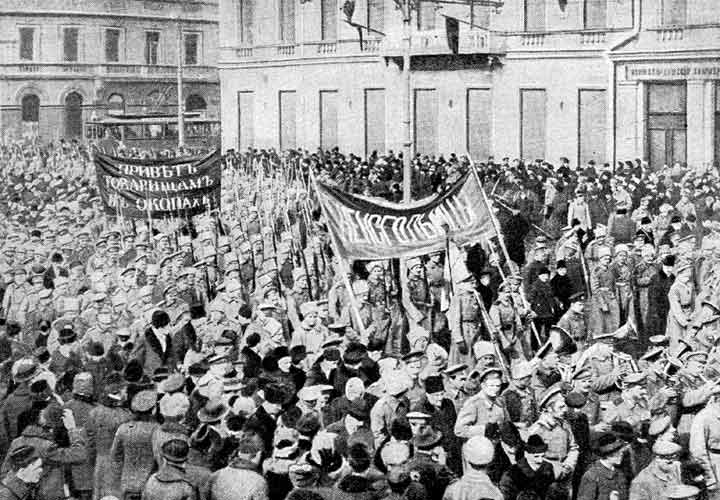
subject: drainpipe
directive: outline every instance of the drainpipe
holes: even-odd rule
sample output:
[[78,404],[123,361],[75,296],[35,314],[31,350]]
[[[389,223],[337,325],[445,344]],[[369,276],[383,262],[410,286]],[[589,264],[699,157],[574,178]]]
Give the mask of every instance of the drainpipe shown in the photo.
[[608,84],[609,102],[611,106],[611,112],[609,115],[609,127],[611,131],[611,148],[612,168],[614,173],[617,160],[617,151],[616,142],[617,138],[616,129],[616,114],[617,110],[616,101],[616,85],[617,81],[615,69],[616,69],[615,63],[611,57],[612,53],[622,48],[638,37],[641,29],[642,13],[641,9],[643,0],[633,0],[633,29],[631,33],[608,49],[605,54],[608,64]]

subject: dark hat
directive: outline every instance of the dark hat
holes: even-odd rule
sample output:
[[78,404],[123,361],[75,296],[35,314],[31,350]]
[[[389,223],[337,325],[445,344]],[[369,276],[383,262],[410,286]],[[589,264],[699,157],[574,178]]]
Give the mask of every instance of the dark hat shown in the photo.
[[46,346],[41,346],[36,348],[33,352],[33,356],[34,356],[40,364],[44,363],[50,359],[50,354]]
[[365,421],[369,419],[370,412],[368,406],[364,401],[360,400],[361,401],[352,401],[347,409],[347,414],[360,421]]
[[341,357],[340,351],[338,349],[334,348],[328,348],[330,349],[325,349],[323,352],[323,360],[330,361],[339,361]]
[[12,464],[15,469],[21,469],[27,466],[34,461],[37,457],[36,449],[32,446],[28,445],[21,445],[10,452],[8,456]]
[[280,384],[276,383],[271,383],[265,386],[264,392],[265,396],[264,398],[266,402],[273,404],[284,405],[287,399],[287,392],[286,387]]
[[254,347],[260,342],[261,338],[260,334],[256,332],[252,333],[246,337],[245,342],[247,346],[251,348]]
[[676,214],[671,217],[670,223],[680,223],[682,222],[682,218],[681,216]]
[[365,444],[361,442],[351,444],[348,450],[348,463],[353,471],[363,472],[368,469],[371,463],[371,456]]
[[537,274],[539,275],[546,274],[550,275],[550,270],[545,266],[544,266],[539,269]]
[[528,437],[528,439],[524,449],[525,452],[531,454],[537,454],[544,453],[548,450],[548,446],[541,436],[534,434]]
[[204,375],[209,371],[209,367],[207,362],[198,362],[192,364],[188,369],[188,375],[191,376],[200,377]]
[[32,400],[38,402],[47,402],[51,400],[53,396],[53,392],[48,383],[45,379],[39,379],[30,384],[29,388]]
[[175,438],[165,442],[161,448],[162,457],[169,462],[176,463],[182,463],[186,461],[189,453],[189,443],[184,439],[179,439]]
[[632,442],[635,438],[635,431],[633,427],[630,423],[623,421],[616,421],[611,424],[611,432],[621,439],[627,442]]
[[298,363],[303,360],[307,358],[307,351],[306,346],[302,345],[295,345],[290,350],[290,356],[293,364]]
[[86,347],[86,351],[88,355],[96,357],[103,356],[105,352],[103,344],[100,342],[90,342]]
[[522,440],[519,432],[515,424],[508,421],[506,421],[501,424],[499,431],[499,436],[501,441],[506,444],[510,446],[515,447],[521,444]]
[[607,432],[600,435],[597,440],[595,448],[596,453],[600,456],[603,457],[607,456],[615,452],[624,447],[626,443],[620,439],[612,432]]
[[444,385],[442,377],[438,375],[434,375],[426,378],[424,384],[426,393],[431,394],[439,393],[445,390]]
[[355,342],[348,345],[343,356],[343,363],[352,365],[360,363],[365,357],[367,353],[366,347],[362,344]]
[[577,292],[569,296],[569,301],[572,302],[584,301],[585,299],[585,294],[582,292]]
[[318,418],[314,413],[308,413],[301,416],[297,421],[296,425],[296,429],[301,435],[308,436],[314,436],[322,427],[320,422]]
[[58,341],[61,343],[70,343],[74,341],[77,337],[75,331],[70,327],[66,326],[59,331],[58,336]]
[[152,315],[151,323],[154,328],[163,328],[170,324],[170,320],[169,316],[166,311],[160,310],[155,310]]
[[426,430],[427,431],[422,432],[413,439],[413,443],[417,449],[422,450],[429,450],[435,448],[441,441],[443,436],[441,432],[434,429],[431,427]]
[[274,348],[271,352],[273,357],[277,360],[278,360],[284,357],[288,357],[290,356],[290,352],[287,346],[281,346]]
[[143,368],[140,362],[136,359],[131,359],[128,363],[124,371],[123,375],[126,382],[131,383],[137,383],[141,380],[144,373]]
[[675,265],[676,261],[676,259],[675,255],[669,254],[671,255],[667,255],[663,258],[662,265],[671,267]]
[[221,421],[226,416],[229,411],[228,406],[218,399],[217,401],[209,401],[203,408],[198,411],[197,417],[199,422],[208,424]]
[[22,329],[21,325],[18,323],[14,321],[11,321],[7,322],[5,330],[6,330],[6,335],[9,337],[13,337],[21,333]]
[[556,264],[556,268],[565,268],[567,267],[566,262],[564,259],[559,259]]
[[578,409],[584,407],[587,401],[586,396],[581,393],[573,391],[567,394],[565,398],[566,403],[568,407]]
[[649,216],[643,216],[640,221],[641,224],[646,225],[644,224],[649,224],[652,222]]

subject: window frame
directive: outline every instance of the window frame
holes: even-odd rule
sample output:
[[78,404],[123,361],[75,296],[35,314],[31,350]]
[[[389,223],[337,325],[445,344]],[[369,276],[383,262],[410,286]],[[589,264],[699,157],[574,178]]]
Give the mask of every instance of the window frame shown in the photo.
[[[202,31],[183,31],[183,64],[187,66],[198,66],[202,65],[203,57],[202,58],[203,50],[203,46]],[[195,52],[195,62],[190,64],[188,61],[187,42],[188,38],[193,36],[196,37]]]
[[[144,30],[145,36],[144,64],[148,66],[157,66],[161,64],[161,32],[158,30]],[[155,63],[150,62],[150,51],[148,41],[148,36],[151,34],[157,34],[157,44],[155,54]]]
[[[63,63],[79,63],[82,59],[82,50],[81,27],[74,25],[64,25],[60,27],[60,31],[62,40],[62,55],[60,59]],[[67,33],[72,30],[74,30],[76,34],[75,47],[75,59],[68,59],[67,46]]]
[[[124,30],[119,27],[105,26],[107,27],[103,27],[103,47],[104,63],[121,63],[124,59],[123,55],[124,37]],[[117,61],[112,61],[108,59],[108,45],[107,47],[108,39],[108,31],[118,32],[117,43]]]
[[[39,45],[38,40],[39,31],[37,26],[29,25],[17,25],[18,33],[18,57],[19,61],[25,61],[30,62],[38,60]],[[24,30],[31,30],[31,39],[32,43],[31,50],[31,58],[22,58],[23,50],[23,38],[22,34]]]

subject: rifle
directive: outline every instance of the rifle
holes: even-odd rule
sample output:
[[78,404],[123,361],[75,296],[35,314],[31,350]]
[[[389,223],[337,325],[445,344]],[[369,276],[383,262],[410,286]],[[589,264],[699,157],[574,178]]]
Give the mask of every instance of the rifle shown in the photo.
[[[503,201],[501,201],[497,195],[491,195],[494,203],[500,207],[512,213],[519,212],[517,209],[514,209],[509,206]],[[540,227],[534,223],[530,222],[530,225],[539,232],[549,239],[554,240],[554,238],[544,230]]]

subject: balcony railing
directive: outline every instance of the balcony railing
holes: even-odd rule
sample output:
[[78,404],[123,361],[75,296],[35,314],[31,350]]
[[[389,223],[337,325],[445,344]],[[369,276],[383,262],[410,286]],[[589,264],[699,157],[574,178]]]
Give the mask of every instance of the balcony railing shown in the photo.
[[[496,37],[491,31],[486,29],[461,25],[458,34],[458,53],[463,54],[483,54],[500,53],[504,51],[500,43],[501,39]],[[410,43],[410,53],[415,56],[422,55],[447,55],[451,53],[446,31],[442,28],[437,30],[417,31],[411,34]],[[384,56],[402,56],[404,44],[403,40],[398,38],[385,38],[380,49]]]
[[[115,78],[168,79],[175,78],[177,69],[174,65],[93,64],[79,63],[52,64],[28,62],[26,63],[0,64],[0,73],[6,76],[14,76],[21,77],[25,75],[33,75],[33,77],[54,76],[72,74],[72,78],[92,78],[96,76],[101,76],[105,78]],[[209,66],[185,66],[183,69],[184,77],[190,79],[217,80],[217,69]]]
[[279,58],[296,58],[300,59],[315,58],[342,57],[376,55],[380,54],[382,39],[369,38],[363,41],[362,45],[356,40],[318,41],[295,44],[264,45],[260,46],[235,48],[225,52],[225,56],[237,60],[250,62],[261,61]]

